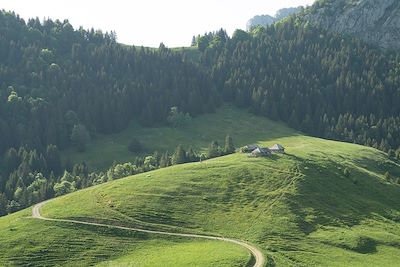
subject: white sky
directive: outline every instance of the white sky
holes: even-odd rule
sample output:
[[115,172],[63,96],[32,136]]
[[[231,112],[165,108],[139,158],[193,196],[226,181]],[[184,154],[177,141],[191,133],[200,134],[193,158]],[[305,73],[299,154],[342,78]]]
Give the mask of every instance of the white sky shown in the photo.
[[186,46],[190,45],[192,36],[210,31],[214,31],[224,27],[231,35],[236,28],[245,29],[246,22],[255,15],[267,14],[274,15],[277,10],[286,7],[293,7],[301,5],[311,5],[315,0],[188,0],[130,0],[116,0],[110,1],[98,0],[0,0],[0,8],[9,11],[14,11],[25,19],[33,17],[58,19],[62,20],[68,19],[75,28],[82,26],[86,29],[93,27],[105,31],[116,31],[119,43],[158,47],[161,41],[168,47]]

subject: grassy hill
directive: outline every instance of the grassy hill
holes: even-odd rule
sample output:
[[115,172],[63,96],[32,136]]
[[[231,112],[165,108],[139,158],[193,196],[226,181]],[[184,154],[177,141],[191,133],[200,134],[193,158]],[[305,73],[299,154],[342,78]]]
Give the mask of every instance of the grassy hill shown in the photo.
[[[280,143],[287,148],[287,155],[275,155],[269,158],[252,158],[239,153],[202,162],[175,166],[121,179],[58,198],[43,207],[42,213],[45,217],[74,219],[135,227],[190,233],[207,233],[246,240],[255,244],[269,256],[269,263],[279,266],[393,266],[400,262],[400,186],[392,179],[388,181],[384,173],[389,172],[392,177],[400,177],[400,165],[388,159],[386,155],[372,148],[303,136],[280,124],[271,122],[263,118],[250,117],[236,109],[234,128],[237,142],[258,142],[265,145]],[[219,242],[193,240],[180,238],[165,238],[153,235],[51,222],[44,222],[27,218],[31,210],[26,210],[0,219],[0,266],[11,262],[20,266],[34,259],[38,265],[78,261],[89,264],[101,263],[106,266],[124,264],[156,266],[160,264],[174,266],[243,266],[250,260],[248,252],[236,246]],[[216,115],[215,124],[209,124],[206,133],[214,136],[226,134],[229,119],[222,121],[219,113],[207,115],[210,123]],[[192,122],[205,125],[204,117]],[[200,138],[192,138],[201,146]],[[190,127],[194,134],[197,127]]]

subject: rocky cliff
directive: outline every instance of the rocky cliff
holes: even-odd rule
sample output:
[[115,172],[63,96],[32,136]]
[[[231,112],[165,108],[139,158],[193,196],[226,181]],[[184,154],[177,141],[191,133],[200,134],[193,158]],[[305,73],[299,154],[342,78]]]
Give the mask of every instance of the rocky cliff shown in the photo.
[[311,23],[330,31],[352,35],[385,49],[396,49],[400,48],[400,0],[325,0],[323,1],[318,1],[305,13],[305,19]]
[[265,15],[258,15],[254,17],[247,22],[246,28],[248,31],[252,28],[258,26],[263,26],[265,27],[270,25],[295,13],[299,12],[302,8],[303,7],[298,7],[294,8],[287,8],[281,9],[276,12],[275,16]]

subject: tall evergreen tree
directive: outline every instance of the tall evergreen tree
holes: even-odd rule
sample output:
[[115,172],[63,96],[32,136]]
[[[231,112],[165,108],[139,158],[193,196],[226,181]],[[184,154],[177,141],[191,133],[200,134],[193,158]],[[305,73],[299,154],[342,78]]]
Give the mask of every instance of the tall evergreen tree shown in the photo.
[[231,154],[235,152],[235,147],[233,143],[233,141],[230,135],[228,134],[225,139],[224,153],[227,154]]
[[186,155],[186,154],[185,150],[184,150],[182,145],[178,145],[172,157],[172,163],[173,165],[180,164],[187,162]]

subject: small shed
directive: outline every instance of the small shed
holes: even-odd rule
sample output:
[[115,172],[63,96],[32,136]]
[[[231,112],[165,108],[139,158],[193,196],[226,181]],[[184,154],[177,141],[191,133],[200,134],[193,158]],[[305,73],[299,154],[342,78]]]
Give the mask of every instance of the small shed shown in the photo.
[[273,146],[269,148],[271,152],[276,153],[280,153],[284,154],[285,153],[285,149],[282,145],[278,144],[277,144],[273,145]]
[[259,147],[257,148],[251,152],[251,156],[256,157],[266,157],[271,155],[271,150],[269,148],[265,148]]
[[250,153],[259,148],[259,146],[257,145],[247,145],[243,147],[242,146],[241,151],[243,153]]

